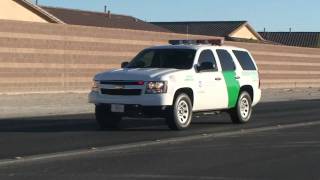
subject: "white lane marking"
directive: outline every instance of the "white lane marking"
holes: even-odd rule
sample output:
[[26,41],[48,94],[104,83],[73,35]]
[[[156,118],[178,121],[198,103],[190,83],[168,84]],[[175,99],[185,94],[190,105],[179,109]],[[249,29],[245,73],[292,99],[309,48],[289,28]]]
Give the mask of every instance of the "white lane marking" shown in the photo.
[[186,142],[203,139],[212,138],[225,137],[239,135],[250,134],[254,133],[270,131],[275,130],[288,129],[300,127],[305,127],[309,126],[320,125],[320,121],[315,121],[311,122],[299,123],[289,124],[275,125],[271,126],[254,128],[246,129],[242,129],[234,131],[229,132],[209,133],[205,135],[201,134],[182,137],[171,138],[160,140],[139,142],[119,145],[114,145],[77,150],[54,153],[35,155],[16,158],[10,159],[6,159],[0,160],[0,166],[11,165],[21,163],[48,160],[52,159],[56,159],[86,155],[97,153],[101,153],[112,152],[131,149],[151,146],[169,144]]
[[[106,178],[117,178],[136,179],[136,178],[143,179],[181,179],[186,180],[190,179],[192,180],[196,179],[201,180],[233,180],[236,178],[228,177],[224,177],[206,176],[197,176],[179,175],[173,175],[147,174],[126,174],[122,175],[107,175]],[[235,179],[241,180],[241,178],[237,178]],[[251,180],[249,179],[245,178],[247,179],[245,180]]]

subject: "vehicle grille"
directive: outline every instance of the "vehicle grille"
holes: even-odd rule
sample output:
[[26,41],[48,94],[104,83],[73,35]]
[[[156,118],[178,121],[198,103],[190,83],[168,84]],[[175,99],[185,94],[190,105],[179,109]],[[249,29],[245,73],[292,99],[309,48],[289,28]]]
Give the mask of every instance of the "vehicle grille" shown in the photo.
[[142,81],[114,81],[110,80],[112,81],[101,81],[100,84],[113,85],[142,85],[138,83]]
[[130,96],[141,95],[141,91],[143,90],[139,89],[101,89],[101,93],[103,94],[110,95],[117,95]]

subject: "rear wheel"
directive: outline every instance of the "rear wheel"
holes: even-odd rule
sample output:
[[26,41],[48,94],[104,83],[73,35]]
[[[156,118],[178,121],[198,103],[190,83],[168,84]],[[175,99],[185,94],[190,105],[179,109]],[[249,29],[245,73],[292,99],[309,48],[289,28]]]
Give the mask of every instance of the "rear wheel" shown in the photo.
[[190,99],[189,96],[183,93],[179,95],[178,95],[173,104],[173,106],[167,118],[167,123],[170,129],[176,130],[180,130],[188,128],[191,122],[192,118],[192,104]]
[[122,118],[122,116],[118,114],[110,112],[107,110],[106,106],[102,105],[96,105],[95,110],[95,112],[96,120],[102,130],[110,129],[114,129],[118,128],[118,126]]
[[252,112],[252,101],[251,97],[248,92],[244,91],[240,93],[236,106],[236,107],[230,110],[230,115],[233,123],[242,124],[242,123],[246,123],[250,120]]

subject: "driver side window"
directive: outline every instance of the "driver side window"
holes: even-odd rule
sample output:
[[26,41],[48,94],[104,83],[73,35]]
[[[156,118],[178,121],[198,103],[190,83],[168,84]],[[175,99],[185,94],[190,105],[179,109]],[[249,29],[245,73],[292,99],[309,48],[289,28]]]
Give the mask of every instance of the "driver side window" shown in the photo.
[[152,65],[155,54],[154,51],[145,51],[145,53],[143,53],[143,52],[138,55],[136,61],[132,62],[131,61],[131,66],[138,67],[148,67]]
[[[201,69],[199,70],[202,71],[216,71],[218,70],[217,67],[216,61],[214,55],[212,51],[208,49],[209,50],[203,50],[200,55],[199,57],[198,64]],[[211,66],[208,66],[209,65]]]

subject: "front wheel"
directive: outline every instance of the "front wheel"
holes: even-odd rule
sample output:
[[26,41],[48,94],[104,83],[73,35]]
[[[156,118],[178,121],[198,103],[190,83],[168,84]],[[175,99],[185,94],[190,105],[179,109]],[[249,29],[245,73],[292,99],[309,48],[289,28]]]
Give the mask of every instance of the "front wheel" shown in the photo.
[[240,124],[246,123],[250,120],[252,112],[252,100],[250,95],[245,91],[241,92],[240,94],[235,108],[231,109],[229,113],[230,113],[231,119],[233,123]]
[[188,95],[184,94],[179,94],[181,95],[178,95],[173,104],[173,106],[167,118],[167,123],[170,129],[176,130],[180,130],[188,128],[191,122],[192,118],[192,104],[190,99]]

